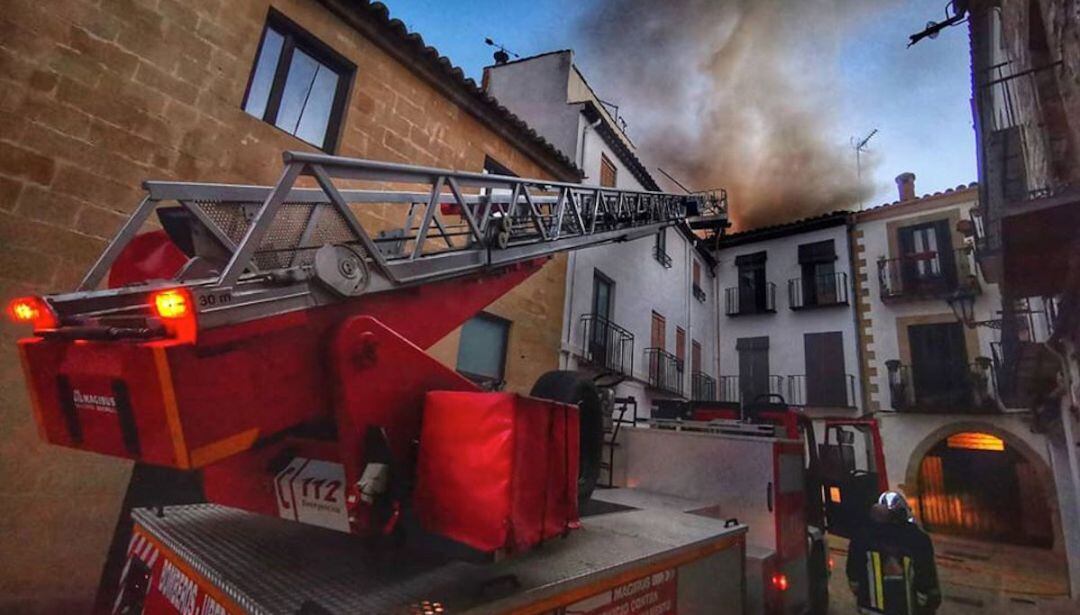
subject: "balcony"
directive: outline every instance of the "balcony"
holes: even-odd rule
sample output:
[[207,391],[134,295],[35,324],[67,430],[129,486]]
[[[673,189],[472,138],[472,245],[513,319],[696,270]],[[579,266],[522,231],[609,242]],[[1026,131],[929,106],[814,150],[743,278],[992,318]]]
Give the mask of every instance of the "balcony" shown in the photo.
[[845,374],[842,381],[832,382],[822,382],[816,379],[808,380],[806,375],[788,375],[785,399],[789,405],[817,407],[850,408],[855,408],[859,405],[855,392],[855,375]]
[[665,246],[660,244],[655,244],[653,251],[653,255],[656,261],[660,263],[665,268],[671,269],[672,265],[672,258],[666,251]]
[[744,285],[725,289],[725,305],[726,315],[731,317],[756,314],[775,313],[775,284],[768,282],[759,287],[755,285]]
[[752,403],[759,398],[768,394],[784,396],[784,377],[779,375],[770,375],[755,382],[752,378],[735,375],[731,376],[720,376],[718,382],[719,388],[717,401],[732,403]]
[[1058,360],[1044,345],[1054,335],[1054,325],[1059,315],[1059,301],[1054,297],[1032,297],[1021,299],[1006,308],[1008,316],[1003,315],[1000,342],[991,342],[991,349],[993,366],[1002,403],[1008,408],[1030,408],[1034,402],[1034,396],[1038,391],[1052,389],[1057,384]]
[[694,283],[692,286],[693,295],[698,301],[703,303],[707,301],[707,296],[705,290],[701,288],[698,284]]
[[683,393],[684,362],[674,355],[660,348],[646,348],[645,357],[648,367],[648,384],[655,389],[681,397]]
[[691,399],[695,401],[717,401],[717,384],[715,379],[702,372],[692,372],[691,387],[692,388]]
[[795,278],[788,281],[789,307],[793,310],[800,310],[849,304],[849,296],[847,274],[842,272],[836,272],[817,276],[811,279]]
[[895,360],[886,361],[893,410],[905,412],[944,413],[956,414],[997,412],[1000,408],[997,402],[998,397],[997,378],[990,358],[980,357],[972,364],[957,363],[943,373],[927,374],[920,383],[912,367]]
[[981,290],[975,275],[970,248],[966,247],[949,251],[948,255],[934,251],[888,259],[883,257],[878,261],[880,296],[883,302],[928,299],[941,299],[958,290],[964,290],[977,293]]
[[633,371],[634,337],[628,330],[597,314],[585,314],[580,319],[583,336],[582,341],[583,353],[581,359],[582,363],[607,374],[630,377]]

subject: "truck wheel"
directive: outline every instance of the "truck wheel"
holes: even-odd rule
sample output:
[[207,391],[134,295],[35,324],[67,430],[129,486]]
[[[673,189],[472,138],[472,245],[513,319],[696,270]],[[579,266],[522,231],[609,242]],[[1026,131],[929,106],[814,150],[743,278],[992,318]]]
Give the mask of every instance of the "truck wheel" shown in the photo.
[[590,498],[598,480],[601,468],[604,432],[603,428],[602,397],[598,388],[591,380],[576,372],[570,371],[552,371],[546,373],[539,378],[533,387],[530,394],[535,397],[565,403],[574,404],[579,407],[580,440],[579,445],[580,456],[578,482],[578,497],[579,507],[583,506]]
[[826,615],[828,611],[829,599],[829,575],[827,550],[824,539],[813,543],[808,557],[810,589],[810,615]]

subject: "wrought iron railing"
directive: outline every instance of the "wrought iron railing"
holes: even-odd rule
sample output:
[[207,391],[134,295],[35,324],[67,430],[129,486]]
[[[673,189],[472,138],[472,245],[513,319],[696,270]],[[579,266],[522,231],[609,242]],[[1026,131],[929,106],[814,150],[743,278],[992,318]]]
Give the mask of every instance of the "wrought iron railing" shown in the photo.
[[886,301],[894,300],[940,298],[959,290],[963,290],[977,293],[981,291],[976,275],[970,247],[950,249],[952,264],[947,266],[943,253],[932,251],[895,258],[881,258],[878,262],[878,269],[881,300]]
[[631,376],[633,372],[634,348],[634,337],[632,333],[608,319],[596,314],[585,314],[580,319],[582,331],[582,362],[592,367],[608,373]]
[[683,382],[684,368],[684,361],[672,354],[660,348],[646,348],[645,353],[645,359],[648,366],[648,384],[652,387],[661,391],[682,396],[684,388]]
[[694,283],[692,286],[693,296],[700,302],[704,303],[707,299],[707,295],[704,289],[701,288],[698,284]]
[[847,274],[842,271],[819,275],[809,279],[799,278],[788,280],[789,307],[793,310],[839,305],[847,305],[849,301]]
[[715,379],[708,375],[702,372],[693,372],[691,379],[691,398],[696,401],[718,401],[717,396],[717,383]]
[[918,386],[911,366],[892,360],[886,362],[892,409],[908,412],[967,413],[994,412],[1000,408],[997,402],[999,396],[996,371],[990,358],[980,357],[972,364],[959,363],[946,367],[944,373],[936,373],[935,384]]
[[824,382],[814,379],[808,380],[806,375],[791,375],[787,376],[785,400],[792,405],[797,405],[817,407],[844,407],[853,408],[859,406],[855,391],[855,380],[854,375],[844,373],[842,381],[832,382]]
[[743,285],[725,289],[725,311],[728,316],[735,316],[775,312],[775,283],[767,282],[760,288],[754,285]]
[[725,376],[718,377],[718,397],[717,401],[735,403],[752,403],[756,400],[766,395],[785,395],[784,377],[779,375],[769,375],[762,379],[757,379],[747,376],[733,375]]
[[663,245],[655,244],[653,250],[654,259],[666,268],[672,268],[672,258],[666,251]]

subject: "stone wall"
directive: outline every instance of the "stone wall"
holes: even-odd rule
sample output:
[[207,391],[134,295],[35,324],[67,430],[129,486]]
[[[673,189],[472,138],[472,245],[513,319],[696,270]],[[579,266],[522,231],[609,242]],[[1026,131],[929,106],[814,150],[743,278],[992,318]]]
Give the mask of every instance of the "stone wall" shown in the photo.
[[[148,178],[269,184],[277,180],[283,150],[313,150],[309,145],[242,111],[241,104],[270,4],[351,61],[357,68],[337,154],[480,171],[487,154],[524,176],[549,176],[542,165],[499,136],[507,130],[483,123],[314,0],[69,0],[60,5],[32,0],[7,0],[0,15],[0,298],[72,288],[141,197],[139,183]],[[43,445],[34,433],[14,341],[26,332],[5,322],[0,327],[0,483],[0,611],[84,612],[92,597],[130,468],[127,462]],[[514,322],[508,355],[509,388],[526,391],[541,372],[556,368],[564,289],[565,258],[557,258],[522,286],[493,305],[489,310]],[[435,348],[437,357],[452,365],[456,358],[457,335],[452,334]]]

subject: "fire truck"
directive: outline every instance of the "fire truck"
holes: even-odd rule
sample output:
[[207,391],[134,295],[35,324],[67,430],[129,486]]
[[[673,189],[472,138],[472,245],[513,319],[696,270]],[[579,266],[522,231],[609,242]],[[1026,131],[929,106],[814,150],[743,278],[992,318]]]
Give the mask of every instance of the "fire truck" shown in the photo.
[[[119,589],[105,610],[115,612],[742,612],[749,518],[726,501],[734,492],[689,494],[714,508],[709,511],[654,505],[657,495],[644,483],[589,502],[602,468],[612,397],[587,376],[563,370],[543,375],[528,396],[485,390],[430,357],[424,350],[533,274],[555,253],[653,235],[666,226],[687,224],[703,233],[718,232],[727,224],[724,199],[716,192],[683,195],[634,191],[292,152],[275,186],[144,182],[146,195],[74,292],[17,298],[8,305],[9,317],[30,324],[34,334],[18,342],[41,438],[58,445],[135,460],[134,472],[124,508],[132,510],[130,531],[120,524],[107,573]],[[787,431],[757,436],[775,443],[784,472],[768,467],[746,468],[768,482],[768,511],[810,507],[834,488],[823,483],[812,431],[785,408],[779,415]],[[767,412],[720,419],[707,414],[731,410],[694,407],[689,415],[643,423],[624,430],[629,436],[630,469],[655,453],[633,444],[637,436],[689,435],[761,427]],[[769,560],[777,591],[809,587],[795,545],[810,535],[803,518],[776,514],[775,557]],[[688,459],[657,486],[681,479],[681,469],[704,472],[720,458]],[[760,601],[771,612],[812,607],[809,599]],[[857,500],[848,482],[838,483],[834,505],[849,505]],[[856,476],[845,463],[850,441],[836,443],[844,480]],[[792,484],[818,497],[794,501]],[[809,472],[790,474],[797,456]]]

